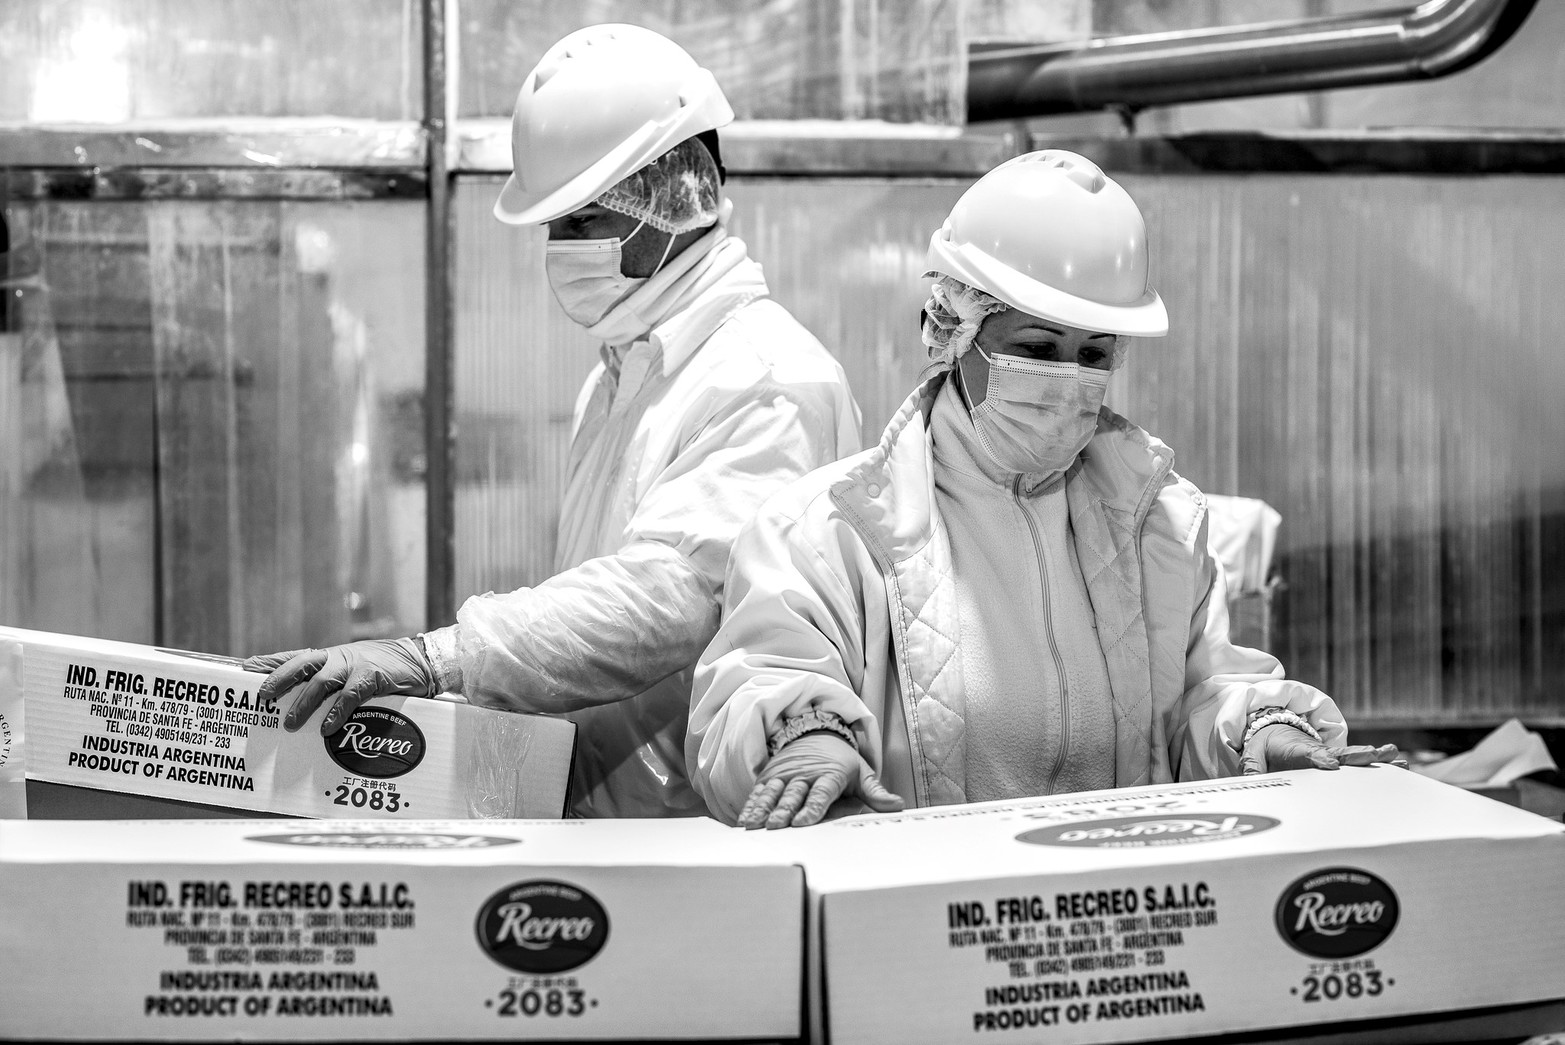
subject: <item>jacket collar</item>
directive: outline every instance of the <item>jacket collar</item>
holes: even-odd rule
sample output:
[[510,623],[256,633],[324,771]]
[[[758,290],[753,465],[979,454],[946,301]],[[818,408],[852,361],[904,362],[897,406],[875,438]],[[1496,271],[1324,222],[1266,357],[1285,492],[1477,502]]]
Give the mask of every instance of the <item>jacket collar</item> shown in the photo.
[[742,256],[685,307],[679,309],[649,332],[648,339],[662,354],[662,373],[666,376],[676,371],[730,318],[744,306],[770,294],[760,265],[748,258],[742,241],[729,237],[718,249],[724,251],[737,250]]
[[[830,490],[834,502],[852,518],[883,566],[917,552],[932,537],[934,526],[934,463],[928,428],[931,410],[949,372],[941,371],[922,381],[902,403],[884,430],[874,450],[862,456]],[[1100,411],[1096,434],[1066,474],[1068,490],[1128,517],[1138,529],[1173,465],[1174,453],[1166,444],[1107,408]]]
[[894,414],[874,449],[863,455],[831,489],[832,499],[852,521],[883,568],[910,555],[927,542],[932,531],[934,500],[932,448],[928,433],[929,416],[946,375],[941,372],[920,383]]
[[1106,506],[1131,515],[1138,526],[1149,510],[1174,462],[1174,451],[1162,441],[1113,411],[1100,408],[1097,431],[1068,474],[1068,481],[1076,476]]

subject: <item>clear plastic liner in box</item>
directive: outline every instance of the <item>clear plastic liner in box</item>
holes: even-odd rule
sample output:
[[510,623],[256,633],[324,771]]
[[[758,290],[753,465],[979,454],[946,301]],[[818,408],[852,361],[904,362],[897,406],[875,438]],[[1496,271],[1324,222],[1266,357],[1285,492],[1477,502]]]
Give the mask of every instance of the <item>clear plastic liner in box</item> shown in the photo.
[[514,810],[526,808],[524,802],[525,774],[521,771],[530,754],[532,736],[526,717],[510,714],[485,715],[480,729],[480,720],[459,717],[456,721],[455,743],[457,754],[455,765],[460,776],[454,783],[459,793],[466,795],[468,817],[490,819],[514,817]]

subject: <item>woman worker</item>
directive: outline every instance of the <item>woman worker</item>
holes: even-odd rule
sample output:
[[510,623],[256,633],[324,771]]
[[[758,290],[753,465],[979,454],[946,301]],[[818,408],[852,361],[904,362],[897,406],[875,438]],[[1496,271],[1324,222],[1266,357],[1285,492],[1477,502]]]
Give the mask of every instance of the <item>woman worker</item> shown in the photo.
[[936,277],[923,315],[923,337],[936,366],[895,414],[876,447],[811,473],[772,498],[737,540],[728,568],[722,626],[696,668],[686,755],[694,784],[715,817],[750,828],[812,825],[841,799],[837,812],[961,803],[1306,767],[1327,769],[1395,759],[1395,747],[1345,747],[1346,725],[1328,695],[1290,679],[1270,654],[1230,644],[1223,578],[1207,546],[1206,503],[1200,491],[1174,471],[1169,447],[1101,405],[1109,374],[1126,359],[1126,337],[1158,337],[1168,331],[1164,304],[1148,283],[1148,250],[1142,214],[1124,190],[1081,155],[1051,149],[1011,159],[968,188],[930,243],[926,275]]

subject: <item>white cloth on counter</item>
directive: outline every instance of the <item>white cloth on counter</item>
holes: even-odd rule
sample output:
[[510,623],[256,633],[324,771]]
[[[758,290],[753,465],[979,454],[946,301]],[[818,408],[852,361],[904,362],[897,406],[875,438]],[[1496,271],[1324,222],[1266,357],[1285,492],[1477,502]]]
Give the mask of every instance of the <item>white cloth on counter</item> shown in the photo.
[[1558,768],[1540,735],[1527,729],[1518,719],[1512,718],[1487,735],[1472,749],[1435,762],[1410,767],[1420,774],[1451,784],[1471,789],[1489,789],[1506,787],[1521,777],[1534,773]]
[[1207,494],[1210,546],[1213,555],[1223,567],[1230,597],[1266,589],[1282,515],[1263,500],[1236,496]]

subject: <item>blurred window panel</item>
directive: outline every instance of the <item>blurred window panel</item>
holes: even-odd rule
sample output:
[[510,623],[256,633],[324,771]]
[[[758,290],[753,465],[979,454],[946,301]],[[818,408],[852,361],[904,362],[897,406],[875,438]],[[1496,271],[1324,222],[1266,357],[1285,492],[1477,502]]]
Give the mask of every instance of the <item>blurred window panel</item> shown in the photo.
[[39,252],[28,245],[9,250],[9,226],[0,213],[0,622],[59,630],[97,622],[105,594],[97,589],[100,572],[94,568],[92,533],[107,528],[98,524],[87,498],[58,335],[53,322],[49,288],[42,275]]
[[556,528],[574,404],[579,387],[598,360],[597,345],[557,307],[543,271],[544,227],[506,225],[493,218],[492,207],[504,181],[500,177],[459,178],[453,197],[454,251],[454,406],[457,434],[455,480],[455,598],[458,605],[466,597],[488,591],[507,591],[542,581],[552,573]]
[[0,121],[109,124],[179,118],[246,116],[332,116],[362,119],[410,120],[422,115],[420,0],[8,0],[0,6]]
[[1111,386],[1110,403],[1175,448],[1177,469],[1207,491],[1260,497],[1281,512],[1274,649],[1290,673],[1329,691],[1352,717],[1487,721],[1515,713],[1558,714],[1565,683],[1565,454],[1565,369],[1556,347],[1565,324],[1565,259],[1546,230],[1565,225],[1565,184],[1558,178],[1489,177],[1127,176],[1122,180],[1145,212],[1153,238],[1153,281],[1168,304],[1172,332],[1166,339],[1139,341]]
[[574,29],[601,22],[631,22],[672,37],[715,74],[740,119],[862,119],[953,124],[964,120],[965,47],[960,0],[594,0],[562,4],[551,0],[461,0],[457,33],[460,41],[459,116],[509,116],[525,76],[550,44]]
[[[22,287],[21,308],[8,309],[6,345],[22,347],[0,357],[0,413],[9,418],[38,391],[63,393],[44,410],[32,409],[19,464],[10,464],[0,510],[30,523],[28,543],[8,542],[3,570],[28,582],[0,606],[7,622],[236,655],[418,630],[424,609],[423,290],[424,222],[422,205],[391,202],[191,202],[13,203],[5,209],[11,240],[7,279]],[[56,571],[74,553],[82,565]]]
[[930,233],[940,226],[969,181],[824,179],[737,179],[729,188],[736,205],[731,226],[763,266],[773,294],[842,361],[863,414],[865,446],[874,444],[929,362],[920,334],[919,315],[928,294],[928,281],[922,279]]

